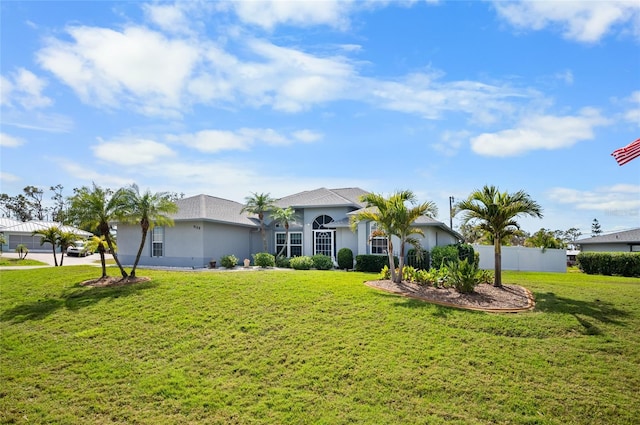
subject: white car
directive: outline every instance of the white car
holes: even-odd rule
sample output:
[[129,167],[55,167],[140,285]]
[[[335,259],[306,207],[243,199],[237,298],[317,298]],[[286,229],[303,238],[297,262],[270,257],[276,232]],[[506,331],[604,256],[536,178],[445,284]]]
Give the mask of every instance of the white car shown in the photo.
[[67,256],[87,256],[93,254],[87,248],[86,242],[84,241],[77,241],[70,245],[67,249]]

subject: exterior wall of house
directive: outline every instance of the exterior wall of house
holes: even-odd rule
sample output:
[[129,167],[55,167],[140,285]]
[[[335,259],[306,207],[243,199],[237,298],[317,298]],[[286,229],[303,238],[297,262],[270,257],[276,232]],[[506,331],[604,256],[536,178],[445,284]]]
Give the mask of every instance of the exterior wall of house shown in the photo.
[[[9,251],[14,251],[19,244],[25,245],[29,251],[34,252],[52,252],[52,248],[50,243],[46,242],[40,246],[41,236],[36,235],[34,236],[30,233],[17,233],[5,232],[5,238],[7,239],[8,245],[4,245],[3,248],[7,247]],[[60,252],[60,248],[56,248],[56,252]]]
[[259,231],[257,232],[259,243],[253,242],[255,248],[259,250],[252,252],[252,242],[255,238],[251,231],[255,234],[255,230],[247,227],[243,227],[220,223],[204,223],[204,246],[205,264],[208,264],[210,260],[216,260],[219,268],[221,257],[228,255],[235,255],[241,264],[244,259],[247,258],[253,261],[251,254],[262,251],[262,239]]
[[[329,215],[334,221],[338,221],[347,218],[347,213],[353,210],[352,208],[344,207],[335,207],[333,208],[305,208],[303,214],[303,254],[309,256],[314,255],[314,240],[313,223],[316,218],[323,215]],[[349,244],[349,246],[354,246],[354,241],[349,238],[341,229],[336,229],[335,235],[336,245],[335,255],[337,255],[337,251],[342,247],[338,242],[339,233],[341,238]]]
[[613,243],[595,243],[593,244],[585,244],[581,245],[581,251],[584,252],[630,252],[631,248],[629,244]]

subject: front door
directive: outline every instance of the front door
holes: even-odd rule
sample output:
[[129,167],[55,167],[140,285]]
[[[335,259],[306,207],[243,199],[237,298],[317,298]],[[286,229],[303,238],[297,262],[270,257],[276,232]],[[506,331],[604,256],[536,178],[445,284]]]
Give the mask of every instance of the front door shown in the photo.
[[326,225],[333,222],[333,218],[327,215],[321,215],[316,218],[313,223],[314,244],[313,251],[314,255],[320,254],[328,256],[335,260],[335,230],[327,228]]

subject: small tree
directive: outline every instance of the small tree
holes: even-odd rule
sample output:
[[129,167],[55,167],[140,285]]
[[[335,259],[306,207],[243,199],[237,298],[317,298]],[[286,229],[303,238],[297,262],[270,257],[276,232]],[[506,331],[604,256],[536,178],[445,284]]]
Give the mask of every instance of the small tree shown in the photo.
[[591,236],[594,237],[599,236],[601,233],[602,235],[602,230],[598,220],[594,218],[592,224]]
[[[107,278],[105,254],[109,247],[104,236],[97,236],[93,235],[87,242],[87,249],[92,252],[96,251],[99,253],[101,262],[102,270],[102,278]],[[112,241],[112,248],[117,249],[116,245]]]
[[275,199],[271,198],[269,193],[253,193],[253,195],[245,198],[246,203],[244,207],[242,208],[241,213],[246,212],[257,215],[260,222],[260,227],[263,243],[263,251],[268,252],[264,223],[265,214],[272,210],[274,206]]
[[4,234],[5,233],[0,233],[0,255],[2,255],[3,251],[3,247],[7,242],[6,238]]
[[61,252],[60,266],[63,266],[64,254],[67,248],[73,244],[79,238],[76,234],[68,232],[61,232],[58,236],[58,245],[60,246]]
[[32,232],[32,236],[41,236],[40,241],[40,247],[47,243],[51,244],[54,260],[54,265],[58,267],[56,248],[60,235],[60,231],[57,226],[53,226],[48,228],[36,230]]
[[25,259],[29,251],[27,247],[24,244],[20,244],[16,246],[15,250],[16,254],[17,252],[20,260],[21,260]]

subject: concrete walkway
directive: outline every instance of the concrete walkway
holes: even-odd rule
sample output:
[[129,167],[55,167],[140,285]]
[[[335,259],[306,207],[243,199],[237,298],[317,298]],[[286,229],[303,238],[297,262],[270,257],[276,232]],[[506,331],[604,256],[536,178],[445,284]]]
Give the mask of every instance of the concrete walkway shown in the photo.
[[[0,270],[5,270],[50,267],[55,265],[54,262],[53,253],[33,252],[29,252],[26,258],[39,261],[48,264],[43,266],[10,266],[0,267]],[[63,266],[86,265],[92,265],[100,267],[100,258],[99,254],[94,254],[84,257],[70,257],[65,254],[64,257]],[[8,258],[18,258],[18,254],[14,252],[3,252],[1,257]],[[105,260],[111,260],[112,256],[109,254],[105,254]],[[58,263],[60,260],[60,253],[58,253],[57,257]]]

